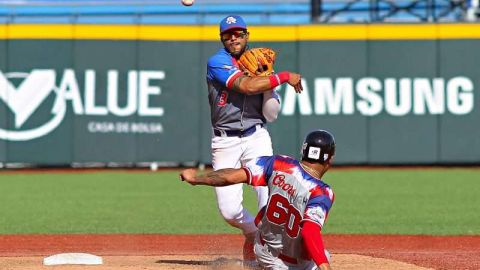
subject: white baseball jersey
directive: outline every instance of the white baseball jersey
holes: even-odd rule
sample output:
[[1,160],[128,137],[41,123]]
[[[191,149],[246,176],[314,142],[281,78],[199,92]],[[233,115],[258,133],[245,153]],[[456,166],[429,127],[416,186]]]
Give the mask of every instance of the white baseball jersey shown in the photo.
[[334,200],[334,194],[330,186],[306,172],[297,160],[286,156],[264,156],[250,162],[244,167],[248,175],[249,184],[253,186],[268,186],[269,192],[269,199],[267,205],[257,214],[256,223],[259,229],[260,241],[267,246],[272,253],[285,261],[290,262],[300,260],[310,260],[304,247],[301,233],[301,225],[303,221],[308,220],[316,223],[322,227],[324,224]]

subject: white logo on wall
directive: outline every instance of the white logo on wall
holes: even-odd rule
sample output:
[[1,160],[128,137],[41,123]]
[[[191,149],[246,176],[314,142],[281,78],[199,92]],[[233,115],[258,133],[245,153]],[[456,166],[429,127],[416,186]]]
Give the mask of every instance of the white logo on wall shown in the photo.
[[382,79],[370,77],[355,79],[350,77],[330,78],[314,78],[313,85],[308,85],[306,79],[301,79],[304,90],[301,95],[297,95],[292,87],[287,84],[282,101],[282,114],[288,116],[294,115],[297,110],[302,115],[353,115],[374,116],[382,114],[398,117],[409,115],[442,115],[448,113],[454,115],[465,115],[470,113],[474,110],[475,100],[475,87],[472,79],[464,76],[459,76],[451,78],[388,78]]
[[[70,102],[74,115],[100,116],[109,116],[126,117],[136,114],[141,117],[154,117],[163,116],[165,110],[161,107],[155,107],[151,105],[153,97],[161,94],[161,89],[158,85],[158,80],[162,80],[166,77],[164,71],[129,71],[127,75],[127,89],[119,89],[118,82],[119,72],[115,70],[108,70],[106,76],[107,86],[105,90],[107,97],[106,104],[100,105],[96,99],[97,91],[96,87],[97,75],[95,70],[86,70],[84,76],[84,95],[82,96],[75,71],[71,69],[64,70],[60,78],[60,83],[56,86],[57,72],[52,69],[34,69],[30,73],[20,72],[0,73],[0,101],[4,103],[14,118],[14,127],[8,129],[0,126],[0,139],[12,141],[27,141],[47,135],[58,127],[64,119],[67,111],[67,102]],[[90,121],[86,127],[89,133],[143,133],[147,134],[162,133],[163,129],[161,123],[156,122],[106,121]],[[27,122],[42,104],[54,94],[54,101],[49,119],[37,127],[25,127]],[[119,91],[127,92],[127,105],[120,106],[118,100]],[[11,82],[15,80],[23,80],[17,87]]]

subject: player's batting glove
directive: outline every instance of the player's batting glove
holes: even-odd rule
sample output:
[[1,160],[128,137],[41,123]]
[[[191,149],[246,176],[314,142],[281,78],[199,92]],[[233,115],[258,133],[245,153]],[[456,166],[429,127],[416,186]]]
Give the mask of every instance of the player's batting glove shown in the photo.
[[242,71],[248,76],[268,76],[274,73],[273,65],[275,61],[276,55],[275,51],[269,48],[252,48],[244,52],[238,61],[239,66]]

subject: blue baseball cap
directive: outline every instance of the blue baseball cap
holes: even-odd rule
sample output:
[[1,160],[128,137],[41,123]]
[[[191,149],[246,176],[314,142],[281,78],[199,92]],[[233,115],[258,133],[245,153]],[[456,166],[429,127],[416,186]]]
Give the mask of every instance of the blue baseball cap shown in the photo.
[[246,30],[247,28],[247,26],[242,17],[241,17],[237,15],[230,15],[226,17],[220,22],[220,34],[221,34],[231,29],[241,29]]

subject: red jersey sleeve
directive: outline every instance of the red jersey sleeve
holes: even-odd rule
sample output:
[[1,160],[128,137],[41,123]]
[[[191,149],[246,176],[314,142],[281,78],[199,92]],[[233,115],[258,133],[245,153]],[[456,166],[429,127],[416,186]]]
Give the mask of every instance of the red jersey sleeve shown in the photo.
[[329,263],[325,253],[321,231],[321,227],[316,223],[309,221],[303,221],[303,227],[301,233],[303,238],[303,242],[306,249],[309,255],[316,264],[320,265],[324,263]]

